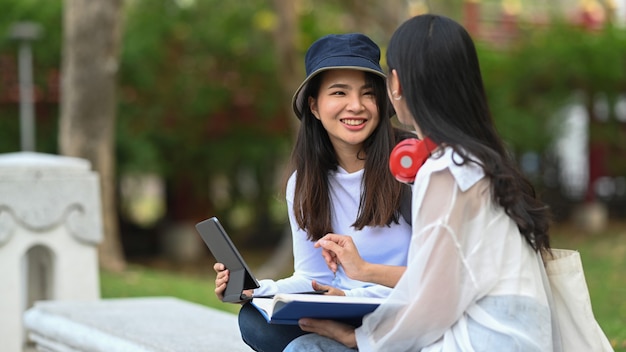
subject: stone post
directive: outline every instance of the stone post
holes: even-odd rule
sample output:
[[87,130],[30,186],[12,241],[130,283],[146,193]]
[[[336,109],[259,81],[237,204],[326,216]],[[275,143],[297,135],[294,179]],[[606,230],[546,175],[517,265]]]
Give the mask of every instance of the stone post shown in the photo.
[[103,238],[99,180],[97,173],[92,171],[89,161],[83,159],[31,152],[26,152],[0,154],[0,293],[0,341],[5,352],[22,352],[26,340],[22,320],[23,313],[38,300],[96,300],[100,298],[97,246]]

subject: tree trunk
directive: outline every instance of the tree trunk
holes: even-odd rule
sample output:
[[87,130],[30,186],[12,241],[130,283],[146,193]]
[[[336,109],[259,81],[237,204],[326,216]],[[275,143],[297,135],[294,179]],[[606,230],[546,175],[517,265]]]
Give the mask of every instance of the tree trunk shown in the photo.
[[[298,19],[296,9],[296,2],[291,0],[273,0],[274,9],[278,16],[278,24],[273,32],[278,67],[281,67],[279,81],[280,79],[281,89],[280,99],[284,102],[283,107],[286,111],[286,116],[292,116],[291,123],[294,137],[299,127],[299,121],[295,116],[291,109],[291,99],[293,93],[300,83],[302,79],[304,70],[297,54],[296,47],[296,43],[298,31]],[[270,257],[258,270],[259,278],[277,278],[284,273],[288,271],[293,262],[293,255],[291,241],[291,232],[287,228],[282,236],[281,240]]]
[[91,0],[64,0],[64,27],[63,40],[61,109],[59,132],[59,148],[61,154],[83,158],[90,161],[94,169],[100,176],[104,232],[104,239],[99,248],[99,258],[100,266],[106,269],[119,271],[125,269],[125,261],[119,237],[119,228],[116,201],[114,141],[116,104],[116,79],[118,67],[121,30],[121,20],[122,0],[95,1]]
[[278,67],[281,67],[279,80],[282,88],[281,97],[287,116],[292,116],[292,128],[295,136],[299,127],[299,121],[295,116],[291,107],[291,100],[293,93],[303,79],[303,75],[304,69],[297,53],[296,44],[299,31],[298,26],[298,17],[296,9],[296,1],[290,0],[273,0],[274,9],[277,13],[279,19],[276,27],[273,32]]

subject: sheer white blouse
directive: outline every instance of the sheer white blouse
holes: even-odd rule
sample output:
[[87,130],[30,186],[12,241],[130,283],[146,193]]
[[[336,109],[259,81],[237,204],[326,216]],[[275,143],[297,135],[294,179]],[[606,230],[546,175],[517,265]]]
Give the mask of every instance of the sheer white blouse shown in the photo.
[[420,170],[413,187],[413,234],[410,246],[407,270],[384,304],[365,318],[362,326],[356,330],[359,351],[551,351],[552,347],[550,314],[536,254],[520,233],[515,223],[492,198],[489,181],[484,175],[482,168],[473,163],[458,166],[453,159],[461,159],[449,148],[445,148],[439,156],[431,157]]

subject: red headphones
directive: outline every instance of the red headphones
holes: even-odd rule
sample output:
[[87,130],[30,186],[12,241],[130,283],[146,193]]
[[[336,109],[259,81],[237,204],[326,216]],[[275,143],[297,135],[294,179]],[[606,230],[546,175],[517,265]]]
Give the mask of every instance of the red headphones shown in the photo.
[[430,153],[438,146],[428,138],[421,140],[413,138],[403,140],[392,150],[389,161],[390,171],[398,181],[406,183],[413,183],[419,169],[430,156]]

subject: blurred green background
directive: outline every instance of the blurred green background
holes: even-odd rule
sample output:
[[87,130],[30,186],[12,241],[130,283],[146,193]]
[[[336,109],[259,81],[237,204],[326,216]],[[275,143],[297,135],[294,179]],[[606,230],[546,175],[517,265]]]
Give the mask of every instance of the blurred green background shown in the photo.
[[[212,300],[211,256],[194,231],[193,224],[208,217],[217,216],[244,253],[263,275],[275,277],[289,272],[290,258],[283,187],[285,162],[289,155],[297,122],[290,109],[291,94],[304,77],[303,55],[310,43],[323,34],[360,31],[372,37],[384,51],[392,31],[408,17],[425,12],[441,13],[462,22],[477,42],[488,97],[496,124],[521,166],[554,212],[556,245],[581,250],[598,319],[616,347],[626,351],[625,269],[626,163],[626,1],[608,0],[547,1],[533,0],[392,0],[388,1],[272,0],[120,0],[120,38],[116,82],[114,157],[115,226],[107,228],[106,241],[119,244],[119,250],[100,254],[103,296],[174,295],[228,309]],[[20,148],[17,42],[8,35],[13,24],[29,20],[41,26],[43,35],[32,43],[35,92],[36,152],[60,154],[59,124],[62,113],[60,84],[62,75],[64,15],[74,1],[0,0],[4,10],[0,14],[0,153],[18,152]]]

